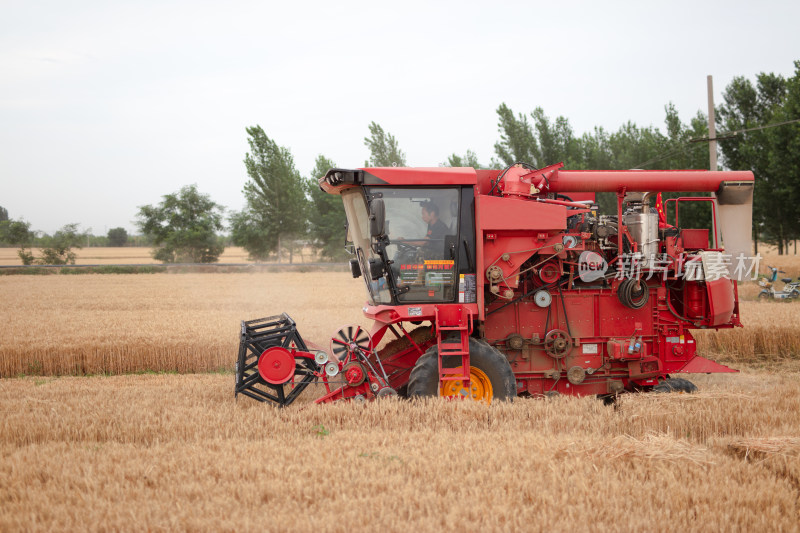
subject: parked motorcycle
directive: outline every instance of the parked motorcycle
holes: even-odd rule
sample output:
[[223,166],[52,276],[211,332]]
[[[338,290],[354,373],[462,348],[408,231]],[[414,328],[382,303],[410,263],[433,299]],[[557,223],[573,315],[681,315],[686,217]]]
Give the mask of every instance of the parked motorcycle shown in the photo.
[[767,267],[771,272],[770,277],[759,279],[759,284],[762,288],[758,296],[759,299],[795,299],[800,298],[800,277],[796,282],[789,278],[780,278],[784,285],[781,291],[777,291],[774,286],[778,273],[786,273],[774,267]]

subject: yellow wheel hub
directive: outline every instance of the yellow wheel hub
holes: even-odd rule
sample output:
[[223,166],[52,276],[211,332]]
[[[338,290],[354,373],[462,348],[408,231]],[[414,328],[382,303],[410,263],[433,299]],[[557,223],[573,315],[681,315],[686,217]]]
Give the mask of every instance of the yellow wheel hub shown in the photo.
[[[470,367],[470,383],[466,388],[462,380],[452,380],[444,381],[441,386],[440,393],[440,397],[450,397],[482,401],[486,403],[491,403],[493,392],[491,382],[488,377],[481,369],[474,367]],[[452,370],[454,374],[462,374],[462,366]]]

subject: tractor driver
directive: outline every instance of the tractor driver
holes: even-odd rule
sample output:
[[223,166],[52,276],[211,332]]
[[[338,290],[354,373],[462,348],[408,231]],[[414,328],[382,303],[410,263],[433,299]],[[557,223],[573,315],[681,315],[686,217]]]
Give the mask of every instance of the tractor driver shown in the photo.
[[426,234],[423,238],[407,239],[403,237],[398,237],[392,240],[419,247],[429,247],[432,242],[441,242],[449,231],[449,227],[439,219],[439,207],[432,201],[428,200],[421,203],[421,218],[423,222],[427,224]]
[[426,234],[423,238],[406,239],[402,237],[392,238],[394,242],[400,246],[392,269],[396,270],[395,274],[399,276],[401,265],[408,264],[417,264],[425,259],[442,259],[442,248],[446,234],[451,233],[448,227],[439,217],[439,209],[435,202],[427,200],[420,203],[421,211],[421,220],[427,225]]
[[426,239],[433,241],[440,241],[450,229],[439,219],[439,210],[437,205],[431,201],[426,201],[421,204],[421,219],[428,225],[427,230]]

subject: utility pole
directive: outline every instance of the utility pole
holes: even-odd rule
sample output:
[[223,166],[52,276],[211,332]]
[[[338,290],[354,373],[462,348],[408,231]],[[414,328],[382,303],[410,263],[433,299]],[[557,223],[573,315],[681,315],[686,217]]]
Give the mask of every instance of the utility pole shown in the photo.
[[708,74],[707,79],[708,103],[708,121],[709,139],[711,139],[709,143],[710,170],[715,171],[717,170],[717,146],[715,128],[715,116],[713,92],[713,83],[712,76]]

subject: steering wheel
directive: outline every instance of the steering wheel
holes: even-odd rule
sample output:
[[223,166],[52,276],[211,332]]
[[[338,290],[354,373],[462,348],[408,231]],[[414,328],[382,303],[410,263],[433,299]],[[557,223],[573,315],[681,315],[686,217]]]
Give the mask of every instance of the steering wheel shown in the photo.
[[395,244],[398,248],[397,254],[398,256],[403,255],[417,251],[421,247],[411,244],[407,241],[391,241],[390,244]]
[[392,268],[396,276],[399,276],[401,265],[411,265],[421,263],[421,247],[409,243],[405,241],[392,241],[391,244],[397,245],[397,250],[394,255]]

